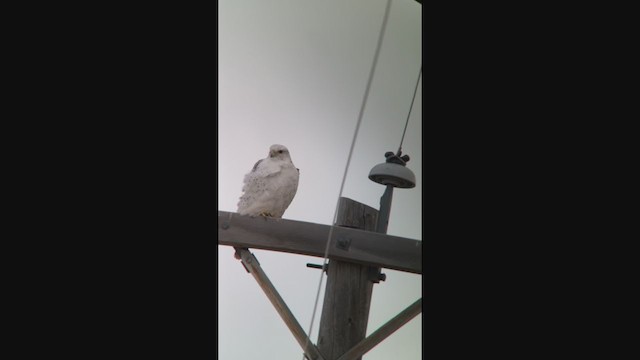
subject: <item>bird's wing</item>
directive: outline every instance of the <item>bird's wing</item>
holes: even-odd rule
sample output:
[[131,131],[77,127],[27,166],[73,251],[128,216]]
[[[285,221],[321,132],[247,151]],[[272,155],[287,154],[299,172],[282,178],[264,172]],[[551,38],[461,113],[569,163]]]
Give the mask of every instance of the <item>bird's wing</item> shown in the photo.
[[252,174],[252,175],[260,177],[266,177],[274,175],[280,173],[282,170],[282,165],[280,162],[274,161],[268,158],[266,159],[262,159],[257,162],[254,166],[252,170],[248,175]]
[[244,180],[244,185],[242,191],[245,192],[262,191],[261,187],[265,179],[275,175],[281,172],[281,167],[271,161],[268,161],[268,159],[262,159],[257,162],[249,173],[245,175]]
[[252,172],[256,171],[256,170],[259,165],[264,159],[259,159],[261,160],[257,161],[251,171]]

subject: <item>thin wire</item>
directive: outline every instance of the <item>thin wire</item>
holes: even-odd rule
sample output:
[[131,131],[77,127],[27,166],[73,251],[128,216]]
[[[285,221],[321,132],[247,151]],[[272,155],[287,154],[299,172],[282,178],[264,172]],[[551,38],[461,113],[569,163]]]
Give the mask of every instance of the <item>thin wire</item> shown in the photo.
[[[358,133],[368,98],[372,80],[374,76],[382,42],[385,32],[391,5],[391,0],[387,0],[385,12],[375,52],[374,57],[360,110],[358,117],[357,123],[352,140],[346,165],[344,171],[338,198],[334,212],[333,220],[333,224],[335,224],[337,220],[337,215],[341,198],[343,191],[345,182]],[[324,255],[323,265],[317,290],[310,326],[307,335],[307,340],[305,348],[309,345],[311,333],[315,317],[325,269],[326,269],[328,262],[328,254],[330,242],[333,233],[334,225],[329,228],[330,229],[326,244]],[[305,357],[303,354],[303,360]]]
[[422,71],[422,67],[421,65],[420,70],[414,91],[413,98],[410,107],[408,115],[406,121],[403,133],[399,147],[398,152],[399,155],[401,153],[402,145],[405,135],[407,128],[407,127],[411,113],[415,99],[417,93],[418,85],[419,85]]

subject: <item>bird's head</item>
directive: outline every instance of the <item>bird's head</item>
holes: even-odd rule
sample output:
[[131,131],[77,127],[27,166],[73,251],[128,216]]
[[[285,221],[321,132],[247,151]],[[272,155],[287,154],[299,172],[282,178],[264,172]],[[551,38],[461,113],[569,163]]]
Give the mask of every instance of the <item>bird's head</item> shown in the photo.
[[283,145],[275,144],[270,147],[269,153],[269,157],[271,158],[286,159],[290,159],[290,157],[289,150]]

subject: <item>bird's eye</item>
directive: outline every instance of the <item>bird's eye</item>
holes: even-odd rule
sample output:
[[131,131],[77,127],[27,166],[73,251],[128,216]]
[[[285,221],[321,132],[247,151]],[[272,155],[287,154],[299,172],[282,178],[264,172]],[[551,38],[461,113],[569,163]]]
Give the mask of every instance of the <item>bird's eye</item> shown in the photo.
[[283,150],[279,150],[278,153],[283,153]]

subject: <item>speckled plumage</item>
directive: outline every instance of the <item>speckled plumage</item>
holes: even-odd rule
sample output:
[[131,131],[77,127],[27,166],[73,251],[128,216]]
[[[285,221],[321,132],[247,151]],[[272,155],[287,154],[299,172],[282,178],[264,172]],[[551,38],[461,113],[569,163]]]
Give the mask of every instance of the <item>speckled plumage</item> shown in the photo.
[[299,171],[292,163],[288,149],[282,145],[275,144],[271,146],[267,158],[259,160],[248,174],[245,175],[244,180],[243,193],[238,203],[238,214],[255,216],[260,215],[281,218],[285,211],[293,200],[297,190],[299,178]]

